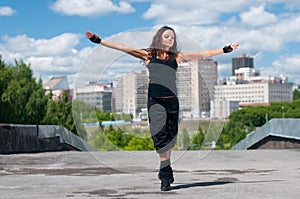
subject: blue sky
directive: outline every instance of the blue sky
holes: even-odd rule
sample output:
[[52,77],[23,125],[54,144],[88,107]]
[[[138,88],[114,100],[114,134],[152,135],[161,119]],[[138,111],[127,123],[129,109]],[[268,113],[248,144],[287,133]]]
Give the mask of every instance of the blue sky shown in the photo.
[[[219,48],[230,42],[240,41],[240,46],[239,50],[231,54],[222,55],[212,58],[219,62],[219,72],[221,76],[229,76],[231,71],[231,58],[245,53],[255,58],[255,68],[260,69],[263,75],[286,75],[290,81],[300,84],[300,1],[288,0],[271,0],[267,1],[257,0],[230,0],[226,1],[212,0],[175,0],[171,1],[163,0],[125,0],[121,1],[99,0],[24,0],[20,1],[0,0],[0,53],[4,61],[11,62],[15,59],[21,59],[26,63],[30,64],[36,78],[41,77],[45,83],[51,76],[60,75],[67,75],[69,82],[73,83],[91,55],[96,52],[97,46],[89,42],[84,35],[85,30],[90,30],[96,32],[106,39],[117,39],[130,45],[136,44],[123,34],[138,29],[157,27],[164,25],[172,26],[178,33],[196,42],[200,49],[208,49]],[[105,58],[110,60],[115,58],[107,54]],[[97,67],[97,62],[89,63]]]

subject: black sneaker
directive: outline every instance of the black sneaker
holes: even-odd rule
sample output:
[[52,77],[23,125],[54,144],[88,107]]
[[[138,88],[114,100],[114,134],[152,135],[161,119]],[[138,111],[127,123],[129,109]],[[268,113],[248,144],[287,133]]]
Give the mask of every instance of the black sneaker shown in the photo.
[[169,181],[162,180],[161,183],[161,191],[170,191],[172,189],[170,185]]
[[170,167],[169,174],[169,183],[173,183],[174,181],[174,179],[172,167]]
[[161,169],[160,170],[158,174],[158,178],[161,180],[165,180],[169,182],[169,183],[173,183],[174,181],[174,179],[172,167],[169,166]]

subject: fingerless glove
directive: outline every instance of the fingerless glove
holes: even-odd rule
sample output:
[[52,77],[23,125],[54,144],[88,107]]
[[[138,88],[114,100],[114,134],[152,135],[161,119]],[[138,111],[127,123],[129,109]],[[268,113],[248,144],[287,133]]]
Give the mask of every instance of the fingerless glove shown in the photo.
[[223,48],[223,52],[225,53],[229,53],[233,51],[233,48],[229,45],[224,47]]
[[91,41],[94,43],[100,44],[101,43],[101,39],[100,38],[95,35],[97,34],[95,34],[90,38],[90,42]]

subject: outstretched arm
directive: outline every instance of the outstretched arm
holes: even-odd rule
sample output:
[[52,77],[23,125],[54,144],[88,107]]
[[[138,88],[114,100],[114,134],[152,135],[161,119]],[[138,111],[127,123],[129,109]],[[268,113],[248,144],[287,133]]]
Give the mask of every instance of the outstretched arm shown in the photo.
[[196,61],[201,58],[205,58],[214,56],[219,55],[225,53],[229,53],[238,48],[239,44],[237,41],[236,43],[230,44],[224,47],[224,48],[209,50],[205,50],[194,52],[180,52],[178,58],[177,57],[177,62],[179,63],[183,61]]
[[135,57],[143,60],[146,61],[149,59],[149,55],[148,51],[141,49],[134,48],[121,43],[108,41],[109,40],[104,40],[100,38],[97,34],[87,31],[86,33],[86,37],[91,41],[95,43],[97,43],[107,47],[127,53]]

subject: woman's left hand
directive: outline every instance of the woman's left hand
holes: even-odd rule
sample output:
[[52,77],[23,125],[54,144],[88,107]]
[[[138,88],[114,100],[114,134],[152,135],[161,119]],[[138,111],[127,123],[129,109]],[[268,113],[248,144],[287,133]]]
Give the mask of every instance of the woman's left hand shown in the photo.
[[239,45],[239,42],[234,42],[236,43],[230,44],[230,45],[233,50],[237,49]]

